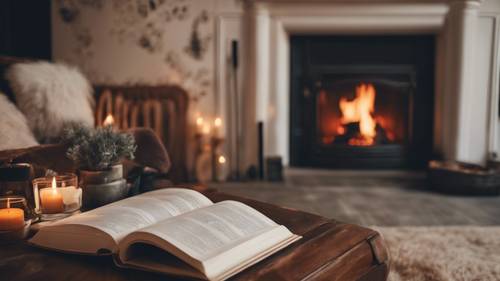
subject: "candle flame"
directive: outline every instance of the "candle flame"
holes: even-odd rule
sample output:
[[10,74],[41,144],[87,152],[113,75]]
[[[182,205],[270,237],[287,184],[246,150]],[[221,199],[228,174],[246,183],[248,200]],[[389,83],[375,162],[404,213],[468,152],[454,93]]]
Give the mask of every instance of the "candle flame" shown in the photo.
[[113,126],[114,124],[114,119],[112,115],[113,114],[108,114],[103,123],[103,126]]
[[214,123],[215,127],[221,127],[222,123],[222,121],[220,117],[216,117],[218,118],[215,118]]
[[196,121],[196,125],[198,126],[202,126],[204,122],[204,121],[203,117],[197,117]]
[[218,161],[221,165],[222,164],[226,163],[226,158],[225,157],[221,155],[220,157],[219,155]]
[[53,177],[52,182],[52,193],[54,194],[58,193],[57,192],[56,186],[57,187],[56,179],[57,178]]
[[209,124],[205,124],[203,127],[202,132],[207,135],[210,134],[211,128]]

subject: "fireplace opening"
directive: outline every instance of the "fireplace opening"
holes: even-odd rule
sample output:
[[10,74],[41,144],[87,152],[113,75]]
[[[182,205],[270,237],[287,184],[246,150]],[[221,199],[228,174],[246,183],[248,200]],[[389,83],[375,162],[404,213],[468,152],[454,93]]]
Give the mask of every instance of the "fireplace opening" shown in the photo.
[[360,36],[352,37],[344,36],[332,37],[301,36],[292,38],[291,137],[291,166],[301,166],[347,168],[398,168],[423,167],[430,157],[432,150],[433,108],[433,77],[434,65],[433,38],[429,36]]
[[319,137],[323,146],[339,145],[360,146],[370,146],[392,144],[402,144],[406,143],[408,135],[406,124],[408,123],[408,112],[404,105],[408,104],[408,96],[401,91],[401,83],[390,81],[374,81],[368,82],[352,80],[338,81],[330,87],[320,89],[316,101],[317,122]]

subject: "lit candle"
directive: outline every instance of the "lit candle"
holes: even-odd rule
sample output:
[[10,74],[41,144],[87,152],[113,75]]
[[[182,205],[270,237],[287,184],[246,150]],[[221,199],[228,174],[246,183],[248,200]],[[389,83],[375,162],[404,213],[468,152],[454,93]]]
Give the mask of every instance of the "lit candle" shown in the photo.
[[58,190],[61,194],[63,199],[64,204],[67,205],[78,203],[81,191],[81,190],[76,188],[75,186],[67,186],[69,187],[65,187],[57,188]]
[[40,190],[40,197],[42,212],[47,214],[60,213],[64,211],[63,196],[56,187],[56,180],[53,176],[52,184],[52,188],[45,188]]
[[0,231],[9,231],[16,230],[20,229],[24,227],[24,210],[23,210],[19,208],[10,208],[10,203],[8,198],[7,201],[7,208],[3,209],[0,209]]
[[214,120],[215,136],[218,137],[220,136],[220,132],[222,125],[222,119],[219,117],[215,118]]
[[225,157],[221,155],[220,157],[219,155],[218,162],[221,164],[225,164],[226,162],[226,161]]
[[228,174],[228,168],[226,164],[227,160],[226,159],[223,155],[220,155],[217,160],[216,175],[218,181],[222,182],[226,181]]
[[203,130],[204,121],[203,117],[197,117],[196,120],[197,132],[199,133],[203,131],[202,128]]
[[206,135],[210,135],[211,131],[211,127],[210,124],[204,124],[202,131],[202,133]]
[[108,114],[103,123],[103,125],[104,127],[109,126],[113,126],[114,124],[114,119],[112,115],[113,114]]

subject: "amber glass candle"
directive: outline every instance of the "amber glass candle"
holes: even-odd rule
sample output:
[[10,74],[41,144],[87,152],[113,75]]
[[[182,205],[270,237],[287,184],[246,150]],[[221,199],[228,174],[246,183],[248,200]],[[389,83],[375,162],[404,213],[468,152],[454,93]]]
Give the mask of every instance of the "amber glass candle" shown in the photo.
[[51,188],[45,188],[40,190],[40,200],[41,204],[42,212],[48,214],[60,213],[64,212],[64,208],[63,197],[61,193],[57,188],[55,177],[53,177],[52,184]]
[[10,205],[10,198],[6,198],[6,208],[0,209],[0,231],[9,231],[16,230],[20,229],[24,227],[25,221],[24,210],[17,208],[12,208]]
[[42,220],[50,220],[59,219],[80,210],[82,197],[82,191],[79,187],[77,178],[75,174],[68,173],[66,174],[57,175],[54,177],[44,177],[33,180],[33,190],[35,205],[35,212],[40,215]]

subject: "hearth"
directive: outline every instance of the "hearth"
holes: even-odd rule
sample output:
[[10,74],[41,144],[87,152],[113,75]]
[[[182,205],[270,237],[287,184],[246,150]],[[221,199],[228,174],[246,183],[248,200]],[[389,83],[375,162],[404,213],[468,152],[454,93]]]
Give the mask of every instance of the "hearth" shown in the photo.
[[292,47],[291,112],[291,165],[296,166],[311,166],[345,168],[393,168],[422,167],[429,160],[432,149],[433,111],[434,40],[432,36],[297,36],[291,38]]

